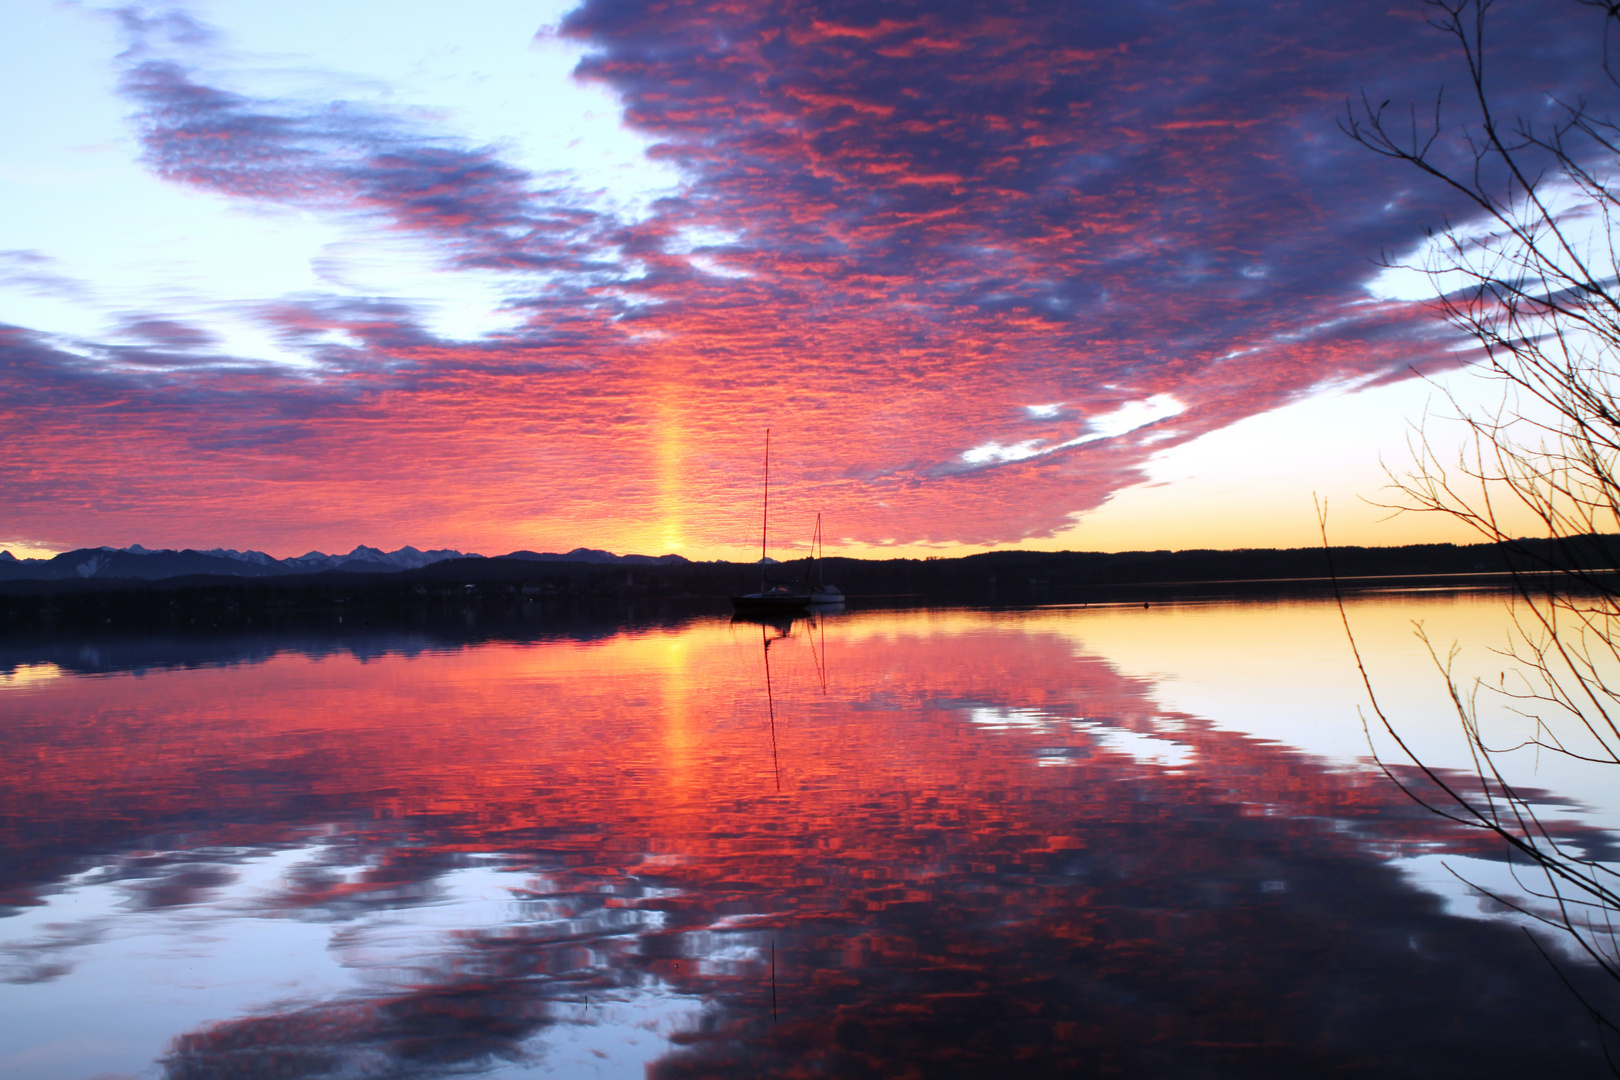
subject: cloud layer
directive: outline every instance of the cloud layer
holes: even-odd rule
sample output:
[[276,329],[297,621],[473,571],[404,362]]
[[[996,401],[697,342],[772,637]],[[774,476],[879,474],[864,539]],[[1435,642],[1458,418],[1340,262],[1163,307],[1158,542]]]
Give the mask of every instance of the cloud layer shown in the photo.
[[[567,17],[559,32],[590,50],[577,75],[613,89],[630,124],[686,179],[644,219],[622,218],[593,193],[513,165],[500,147],[471,145],[417,117],[362,104],[259,97],[216,84],[192,56],[211,39],[193,20],[131,16],[121,81],[146,169],[179,186],[344,220],[428,246],[444,274],[500,274],[515,322],[466,342],[430,332],[422,297],[267,296],[241,310],[306,367],[229,353],[211,328],[164,311],[131,312],[102,340],[10,326],[0,337],[0,417],[19,468],[9,485],[13,530],[87,541],[169,525],[187,538],[305,548],[341,536],[496,548],[552,544],[707,549],[740,543],[757,490],[762,429],[772,428],[787,520],[824,510],[837,536],[863,541],[995,543],[1049,535],[1139,478],[1148,455],[1327,386],[1392,378],[1445,358],[1447,345],[1421,305],[1372,302],[1364,289],[1379,251],[1406,248],[1454,207],[1435,189],[1356,148],[1335,127],[1347,97],[1360,91],[1421,103],[1459,74],[1420,6],[1139,4],[1107,11],[1065,3],[650,3],[592,0]],[[1587,12],[1504,11],[1494,71],[1509,109],[1531,110],[1593,65]],[[5,288],[66,282],[42,252],[5,252]]]

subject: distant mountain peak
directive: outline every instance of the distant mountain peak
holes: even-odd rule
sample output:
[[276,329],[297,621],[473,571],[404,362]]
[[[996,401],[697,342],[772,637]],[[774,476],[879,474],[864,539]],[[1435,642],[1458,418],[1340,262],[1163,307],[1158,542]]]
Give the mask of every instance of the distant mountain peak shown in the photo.
[[385,573],[416,569],[448,559],[483,557],[448,549],[424,551],[408,545],[390,553],[362,544],[346,555],[328,555],[315,549],[297,558],[277,559],[261,551],[217,548],[206,550],[149,549],[137,543],[122,549],[107,546],[82,548],[44,559],[19,559],[8,552],[0,553],[0,577],[51,580],[76,577],[155,580],[188,575],[252,576],[257,577],[339,570]]

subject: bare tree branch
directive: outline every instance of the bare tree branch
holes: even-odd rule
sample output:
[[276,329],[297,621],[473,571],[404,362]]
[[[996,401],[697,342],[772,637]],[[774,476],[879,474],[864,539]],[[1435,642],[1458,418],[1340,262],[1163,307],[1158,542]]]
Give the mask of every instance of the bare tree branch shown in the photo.
[[[1404,262],[1385,256],[1385,267],[1418,270],[1429,277],[1439,315],[1472,347],[1473,368],[1501,386],[1496,408],[1471,409],[1440,388],[1467,437],[1454,454],[1435,445],[1427,421],[1412,433],[1410,471],[1391,474],[1392,510],[1448,515],[1501,547],[1513,564],[1512,633],[1504,654],[1517,670],[1516,681],[1459,683],[1451,662],[1417,629],[1451,698],[1478,780],[1466,791],[1423,762],[1381,707],[1358,652],[1356,659],[1378,726],[1425,782],[1420,791],[1380,757],[1379,765],[1408,795],[1440,816],[1499,837],[1530,904],[1502,902],[1561,934],[1603,972],[1620,981],[1620,874],[1615,866],[1567,846],[1539,816],[1542,810],[1507,778],[1510,754],[1548,752],[1595,765],[1620,766],[1620,403],[1620,124],[1592,100],[1555,101],[1550,123],[1500,115],[1493,102],[1485,34],[1493,0],[1428,0],[1429,24],[1452,38],[1466,63],[1466,120],[1454,121],[1448,95],[1436,93],[1432,113],[1409,106],[1401,120],[1366,93],[1348,103],[1339,127],[1369,151],[1417,169],[1461,198],[1470,216],[1429,230],[1419,252]],[[1608,87],[1620,92],[1620,68],[1610,54],[1620,30],[1620,0],[1574,0],[1593,9],[1604,30],[1595,55]],[[1481,695],[1532,723],[1529,738],[1498,738],[1486,730]],[[1606,1038],[1620,1027],[1583,998]],[[1538,536],[1523,538],[1527,519]]]

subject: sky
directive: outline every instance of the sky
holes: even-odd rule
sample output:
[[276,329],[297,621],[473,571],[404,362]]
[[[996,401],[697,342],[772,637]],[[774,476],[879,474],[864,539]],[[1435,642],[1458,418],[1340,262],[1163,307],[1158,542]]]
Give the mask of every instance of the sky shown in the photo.
[[[757,558],[765,431],[770,430],[772,554],[801,552],[820,513],[831,551],[859,556],[951,554],[1006,547],[1091,550],[1287,546],[1319,542],[1312,494],[1327,499],[1332,540],[1346,544],[1470,539],[1443,519],[1387,513],[1384,468],[1402,471],[1412,422],[1495,393],[1434,314],[1424,279],[1378,265],[1422,250],[1424,229],[1467,214],[1445,188],[1352,143],[1337,126],[1357,95],[1429,109],[1442,85],[1460,122],[1461,58],[1416,0],[1341,3],[785,2],[207,2],[157,7],[8,0],[0,20],[0,259],[0,545],[19,555],[101,545],[261,549],[280,556],[366,544],[499,552],[587,547],[698,558]],[[1601,16],[1577,3],[1504,1],[1492,10],[1489,87],[1505,112],[1545,119],[1554,98],[1587,92],[1601,56]]]

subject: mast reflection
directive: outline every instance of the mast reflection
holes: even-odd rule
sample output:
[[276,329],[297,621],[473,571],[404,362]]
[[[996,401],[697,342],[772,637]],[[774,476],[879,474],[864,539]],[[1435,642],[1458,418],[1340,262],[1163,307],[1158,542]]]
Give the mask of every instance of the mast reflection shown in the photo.
[[810,648],[812,663],[823,695],[827,693],[827,674],[825,650],[826,619],[829,614],[843,610],[843,604],[816,604],[807,609],[793,612],[738,612],[731,620],[734,625],[759,625],[760,632],[763,678],[772,750],[774,779],[777,792],[781,791],[781,774],[778,744],[776,699],[771,667],[771,648],[773,644],[793,636],[795,626],[803,625]]

